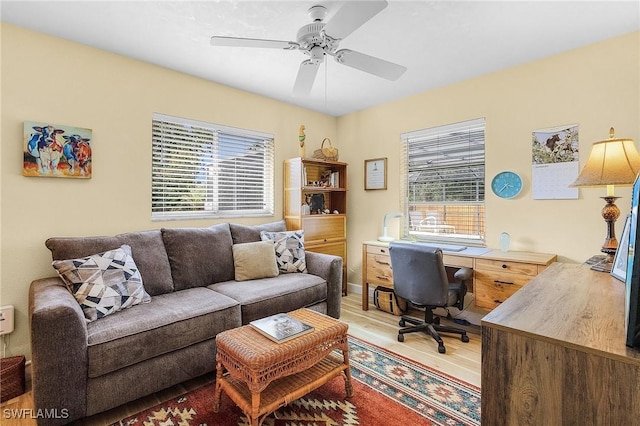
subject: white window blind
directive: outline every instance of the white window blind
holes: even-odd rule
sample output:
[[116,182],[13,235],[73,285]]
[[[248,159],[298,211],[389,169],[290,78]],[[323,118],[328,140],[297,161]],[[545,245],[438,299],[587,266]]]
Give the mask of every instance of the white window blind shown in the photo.
[[273,215],[274,207],[274,143],[272,135],[209,123],[158,114],[154,114],[152,125],[152,220],[162,220]]
[[401,135],[402,147],[401,159],[402,193],[403,208],[405,212],[405,235],[412,238],[478,245],[483,245],[485,236],[484,217],[485,173],[485,153],[484,118],[405,133]]

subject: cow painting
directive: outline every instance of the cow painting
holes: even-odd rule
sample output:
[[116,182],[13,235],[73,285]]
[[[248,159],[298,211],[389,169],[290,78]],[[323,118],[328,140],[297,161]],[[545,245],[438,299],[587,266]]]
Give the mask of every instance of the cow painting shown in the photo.
[[28,176],[68,177],[81,178],[91,178],[92,151],[90,143],[92,134],[92,130],[68,126],[55,125],[48,123],[26,121],[24,125],[24,152],[23,175]]
[[55,128],[54,126],[49,125],[45,126],[32,126],[34,133],[31,134],[28,144],[28,152],[35,158],[39,173],[44,175],[49,174],[59,174],[57,167],[62,155],[62,146],[58,143],[57,138],[58,134],[64,133],[64,130]]
[[88,173],[91,159],[91,149],[89,143],[90,139],[81,137],[80,135],[75,134],[70,136],[63,136],[66,142],[63,148],[63,152],[69,166],[69,174],[73,175],[78,174],[84,176]]

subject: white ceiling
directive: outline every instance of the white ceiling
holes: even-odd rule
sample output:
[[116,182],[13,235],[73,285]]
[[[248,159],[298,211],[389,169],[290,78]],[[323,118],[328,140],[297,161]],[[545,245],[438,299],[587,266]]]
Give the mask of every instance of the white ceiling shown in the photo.
[[[314,4],[322,4],[329,9],[328,21],[343,2],[337,1],[80,1],[2,1],[0,5],[0,13],[2,21],[81,43],[325,113],[337,116],[572,49],[640,29],[640,1],[409,1],[389,0],[389,6],[343,40],[340,46],[385,59],[406,66],[409,70],[397,81],[391,82],[339,64],[329,58],[321,68],[309,97],[297,98],[291,94],[300,62],[308,58],[301,51],[210,46],[210,36],[215,35],[296,41],[297,29],[311,21],[306,10]],[[602,59],[615,61],[615,57]]]

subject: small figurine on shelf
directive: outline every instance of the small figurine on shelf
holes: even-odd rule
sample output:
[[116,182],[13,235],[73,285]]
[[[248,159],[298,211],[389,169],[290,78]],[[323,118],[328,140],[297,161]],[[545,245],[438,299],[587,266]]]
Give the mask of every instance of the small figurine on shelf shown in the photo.
[[306,136],[304,132],[305,131],[305,127],[304,125],[300,125],[299,129],[299,133],[298,137],[299,141],[299,153],[301,158],[305,158],[306,150],[305,146],[305,142]]

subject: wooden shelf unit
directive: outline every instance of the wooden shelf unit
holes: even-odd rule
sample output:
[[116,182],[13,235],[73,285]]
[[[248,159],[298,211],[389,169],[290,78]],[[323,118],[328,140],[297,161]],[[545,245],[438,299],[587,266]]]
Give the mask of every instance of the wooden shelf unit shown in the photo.
[[[347,295],[347,254],[346,231],[347,209],[347,163],[299,157],[285,160],[284,165],[284,218],[288,230],[304,229],[305,250],[339,256],[343,258],[343,275],[342,290],[343,294]],[[324,195],[325,207],[331,212],[328,214],[302,214],[302,206],[311,194],[320,194]],[[323,174],[329,172],[337,173],[337,186],[317,186],[308,183],[321,181]],[[337,210],[339,214],[333,214]]]

